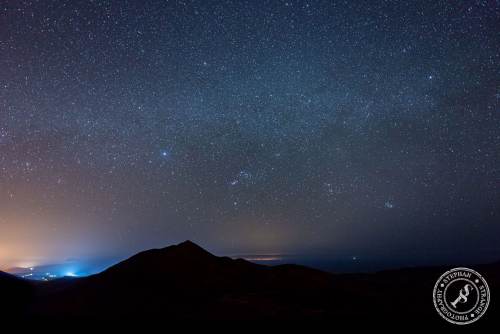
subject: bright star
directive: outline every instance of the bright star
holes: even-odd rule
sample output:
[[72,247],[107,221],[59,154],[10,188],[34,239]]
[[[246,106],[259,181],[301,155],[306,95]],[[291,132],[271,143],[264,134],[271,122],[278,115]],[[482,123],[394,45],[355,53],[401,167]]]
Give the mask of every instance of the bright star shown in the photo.
[[169,158],[171,154],[169,150],[165,149],[162,149],[160,152],[161,157],[167,159]]

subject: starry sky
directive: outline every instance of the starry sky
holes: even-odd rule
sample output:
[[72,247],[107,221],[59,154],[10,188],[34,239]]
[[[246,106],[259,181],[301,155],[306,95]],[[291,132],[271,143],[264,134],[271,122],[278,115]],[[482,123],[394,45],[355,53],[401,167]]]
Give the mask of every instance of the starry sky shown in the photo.
[[130,255],[137,251],[190,239],[219,254],[294,254],[416,259],[477,260],[500,259],[500,3],[496,1],[250,1],[96,1],[5,0],[0,7],[0,267]]

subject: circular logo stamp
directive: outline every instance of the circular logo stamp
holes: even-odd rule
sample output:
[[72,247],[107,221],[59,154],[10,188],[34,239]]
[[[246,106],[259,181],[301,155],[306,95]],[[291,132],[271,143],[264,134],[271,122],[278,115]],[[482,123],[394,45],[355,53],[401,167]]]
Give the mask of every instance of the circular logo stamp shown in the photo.
[[441,317],[450,322],[455,324],[462,325],[469,324],[478,320],[486,311],[488,307],[490,299],[490,293],[488,285],[482,276],[474,270],[466,268],[461,267],[450,270],[443,274],[437,281],[434,287],[433,294],[434,305]]

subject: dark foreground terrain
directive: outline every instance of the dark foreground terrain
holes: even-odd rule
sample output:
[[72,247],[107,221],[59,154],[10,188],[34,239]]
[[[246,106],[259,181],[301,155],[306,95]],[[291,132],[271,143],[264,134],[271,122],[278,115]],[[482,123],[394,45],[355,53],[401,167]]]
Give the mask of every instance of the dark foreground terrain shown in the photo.
[[[455,326],[447,323],[439,317],[433,306],[432,295],[433,286],[438,277],[450,268],[438,267],[394,270],[370,274],[332,274],[296,265],[264,266],[245,261],[215,256],[191,242],[187,241],[175,246],[142,252],[96,275],[77,279],[71,278],[55,280],[50,282],[28,282],[4,273],[0,274],[1,313],[6,318],[22,318],[30,320],[54,320],[83,319],[132,321],[139,320],[255,320],[324,321],[339,324],[357,324],[431,326],[435,328]],[[481,273],[489,283],[492,296],[490,306],[484,317],[475,323],[468,326],[477,328],[498,325],[500,314],[496,297],[500,288],[500,263],[471,267]]]

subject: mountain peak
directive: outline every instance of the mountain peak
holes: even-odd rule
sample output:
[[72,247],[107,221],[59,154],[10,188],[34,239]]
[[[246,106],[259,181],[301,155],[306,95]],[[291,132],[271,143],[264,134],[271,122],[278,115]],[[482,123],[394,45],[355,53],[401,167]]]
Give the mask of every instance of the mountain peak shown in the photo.
[[177,248],[186,249],[201,250],[205,252],[206,252],[206,250],[202,248],[202,247],[195,243],[190,240],[186,240],[176,245]]
[[123,270],[137,272],[155,272],[164,274],[174,272],[174,268],[178,270],[183,267],[190,266],[199,267],[200,263],[213,261],[216,257],[190,240],[187,240],[178,244],[158,249],[152,249],[141,252],[107,269],[103,273],[110,273]]
[[186,247],[195,247],[202,248],[195,243],[190,240],[186,240],[178,244],[177,245],[177,246]]
[[163,249],[165,250],[172,251],[177,253],[181,253],[187,255],[212,255],[212,254],[200,246],[190,240],[186,240],[186,241],[180,243],[172,247],[167,247]]

